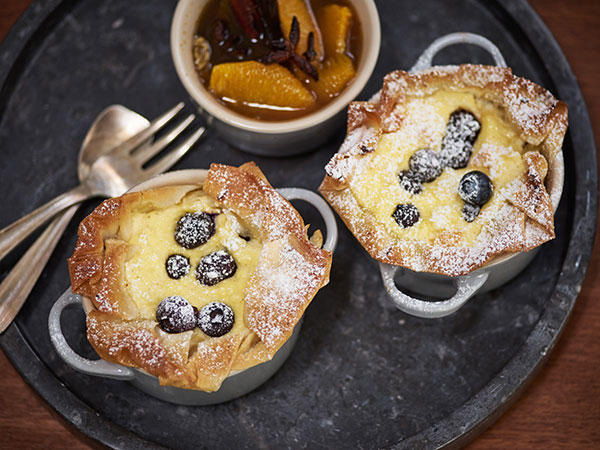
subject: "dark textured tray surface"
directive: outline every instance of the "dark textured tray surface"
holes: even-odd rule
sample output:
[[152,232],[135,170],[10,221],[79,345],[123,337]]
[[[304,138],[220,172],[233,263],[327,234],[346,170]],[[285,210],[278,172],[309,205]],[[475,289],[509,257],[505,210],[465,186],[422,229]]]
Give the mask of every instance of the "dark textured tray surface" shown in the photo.
[[[556,218],[557,239],[545,245],[532,264],[512,282],[488,294],[478,296],[457,313],[445,319],[429,320],[410,317],[390,306],[376,266],[340,222],[340,238],[329,285],[320,292],[308,310],[299,341],[289,360],[269,382],[242,399],[212,407],[182,407],[155,400],[124,382],[89,377],[73,371],[59,359],[50,344],[46,323],[50,307],[69,283],[66,263],[76,240],[76,225],[98,202],[87,202],[73,221],[16,322],[0,339],[2,346],[26,379],[62,414],[79,429],[110,446],[141,447],[154,443],[175,448],[343,448],[439,446],[464,437],[495,414],[535,369],[554,342],[573,305],[587,265],[595,225],[596,179],[594,149],[586,129],[587,113],[567,63],[538,18],[526,35],[519,22],[533,12],[521,2],[508,2],[502,7],[492,2],[460,1],[411,1],[378,1],[382,27],[382,48],[376,70],[361,98],[366,98],[379,89],[383,74],[398,68],[409,68],[431,40],[451,31],[469,31],[482,34],[497,44],[515,73],[542,84],[569,102],[571,116],[583,119],[572,128],[565,142],[566,186]],[[95,116],[107,105],[118,102],[151,118],[187,96],[175,73],[169,51],[169,27],[175,1],[150,0],[135,2],[63,2],[46,16],[54,5],[37,3],[24,16],[0,49],[2,91],[0,97],[0,168],[2,227],[76,184],[76,151]],[[237,165],[255,159],[275,187],[298,186],[315,190],[323,176],[323,167],[343,139],[343,128],[332,141],[315,152],[287,159],[258,158],[231,148],[212,133],[175,168],[207,168],[212,161]],[[83,312],[67,311],[62,322],[68,341],[85,356],[95,355],[85,338]],[[492,63],[491,58],[476,47],[464,46],[445,50],[436,63]],[[320,223],[312,210],[298,206],[310,223]],[[3,274],[15,264],[16,254],[0,264]],[[18,33],[31,38],[17,40]]]

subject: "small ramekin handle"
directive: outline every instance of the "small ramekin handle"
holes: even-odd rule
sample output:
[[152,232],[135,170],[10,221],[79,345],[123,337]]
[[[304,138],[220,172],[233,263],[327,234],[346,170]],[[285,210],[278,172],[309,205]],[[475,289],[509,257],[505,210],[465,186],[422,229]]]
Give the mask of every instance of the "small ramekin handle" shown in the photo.
[[303,200],[313,205],[319,212],[324,219],[326,231],[326,240],[323,246],[324,249],[333,253],[337,244],[338,232],[335,217],[331,209],[324,199],[317,194],[309,190],[301,188],[282,188],[277,189],[280,194],[288,200]]
[[465,32],[457,32],[442,36],[431,43],[425,50],[411,69],[410,72],[416,72],[431,68],[434,57],[440,50],[451,45],[460,44],[471,44],[480,46],[489,52],[493,58],[496,65],[503,68],[507,67],[504,57],[496,45],[486,38],[477,34]]
[[62,332],[60,321],[61,315],[64,309],[75,304],[81,305],[81,299],[80,295],[72,294],[70,287],[55,303],[52,308],[49,315],[48,324],[51,341],[59,356],[72,368],[83,373],[95,376],[123,380],[132,380],[135,376],[133,370],[127,367],[105,361],[101,359],[97,360],[91,360],[84,358],[76,353],[68,344]]
[[485,271],[477,271],[457,278],[456,285],[457,291],[450,299],[439,301],[424,301],[412,297],[399,290],[394,281],[395,273],[400,267],[382,263],[379,263],[383,282],[390,299],[395,306],[402,311],[415,316],[425,318],[439,318],[447,316],[455,312],[465,304],[483,285],[489,276],[489,272]]

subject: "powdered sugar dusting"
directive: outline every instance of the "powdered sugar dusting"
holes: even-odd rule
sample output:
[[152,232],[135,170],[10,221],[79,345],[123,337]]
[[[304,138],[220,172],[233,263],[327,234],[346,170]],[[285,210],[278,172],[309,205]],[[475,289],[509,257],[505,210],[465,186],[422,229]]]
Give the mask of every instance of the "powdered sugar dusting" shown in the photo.
[[[90,315],[87,320],[88,338],[94,346],[115,359],[126,353],[138,366],[142,366],[150,371],[157,371],[163,366],[176,359],[166,351],[153,331],[156,324],[150,321],[130,321],[132,322],[100,320],[94,315]],[[188,341],[192,332],[186,332]]]
[[511,155],[515,153],[515,150],[510,147],[498,145],[492,145],[488,143],[484,143],[476,154],[472,158],[471,162],[473,166],[486,168],[488,171],[492,179],[497,178],[501,173],[503,169],[503,158]]
[[250,229],[260,233],[262,240],[267,241],[280,239],[290,233],[301,235],[305,233],[301,217],[288,201],[269,185],[267,181],[251,173],[234,170],[230,170],[224,166],[214,165],[205,184],[205,189],[210,194],[213,189],[217,192],[228,192],[221,199],[223,206],[233,211]]
[[353,172],[358,158],[373,151],[377,145],[379,133],[376,129],[362,126],[351,131],[343,142],[339,152],[332,158],[325,168],[326,173],[331,177],[339,181],[347,180],[349,175]]
[[506,91],[505,98],[507,109],[512,116],[519,124],[525,133],[529,135],[536,135],[541,130],[545,133],[549,115],[552,113],[558,101],[552,94],[539,86],[533,83],[523,79],[515,79]]
[[194,309],[188,301],[182,297],[178,296],[169,296],[162,300],[159,304],[156,311],[156,320],[166,332],[177,333],[192,330],[196,325],[196,317]]
[[452,225],[448,218],[452,216],[453,211],[451,206],[448,205],[444,205],[437,208],[434,214],[432,214],[431,219],[432,223],[439,229],[450,229]]
[[[271,243],[263,247],[263,254],[257,267],[254,277],[254,283],[250,283],[246,292],[246,298],[248,310],[247,319],[249,327],[256,333],[268,349],[278,348],[282,339],[286,339],[292,332],[296,317],[300,317],[310,300],[321,286],[326,275],[327,266],[321,260],[319,265],[295,248],[294,237],[286,237],[280,241]],[[294,323],[289,322],[294,319]]]
[[535,222],[531,221],[526,223],[525,248],[533,248],[538,246],[550,239],[554,238],[554,233],[550,233],[546,228]]
[[[524,215],[511,205],[506,204],[500,212],[485,226],[473,246],[461,246],[432,244],[420,245],[414,242],[399,242],[394,250],[402,255],[402,265],[417,271],[432,271],[452,276],[462,275],[482,266],[498,254],[507,251],[519,251],[524,243],[523,235]],[[413,250],[418,247],[418,252],[407,251],[411,246]]]
[[113,288],[111,282],[111,280],[107,274],[118,273],[117,271],[120,270],[118,263],[112,258],[109,258],[104,261],[102,282],[101,280],[100,287],[95,296],[95,302],[101,312],[113,313],[119,310],[119,302],[112,294]]
[[239,237],[244,235],[245,231],[237,218],[231,211],[225,210],[224,212],[232,229],[233,233],[226,235],[223,241],[223,245],[231,252],[237,251],[241,248],[244,241],[239,239]]
[[210,345],[209,343],[205,343],[198,346],[196,355],[198,359],[204,363],[205,367],[209,368],[213,371],[218,371],[223,370],[228,368],[228,361],[224,360],[220,357],[224,350],[222,346],[218,344],[214,345]]
[[105,218],[113,216],[120,206],[121,202],[117,199],[108,199],[103,202],[95,209],[95,213],[99,217]]

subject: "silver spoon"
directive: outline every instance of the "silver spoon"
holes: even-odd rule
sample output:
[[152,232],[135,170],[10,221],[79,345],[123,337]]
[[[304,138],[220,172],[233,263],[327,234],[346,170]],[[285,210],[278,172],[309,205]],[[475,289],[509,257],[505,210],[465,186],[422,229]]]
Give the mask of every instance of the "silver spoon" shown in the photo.
[[[34,286],[64,231],[80,204],[76,204],[62,212],[53,220],[8,274],[0,285],[0,334],[6,329],[18,312]],[[112,105],[102,111],[91,126],[80,148],[78,159],[78,175],[80,182],[89,175],[92,166],[100,157],[142,130],[148,127],[149,121],[133,111],[120,105]],[[148,147],[151,137],[141,148]]]

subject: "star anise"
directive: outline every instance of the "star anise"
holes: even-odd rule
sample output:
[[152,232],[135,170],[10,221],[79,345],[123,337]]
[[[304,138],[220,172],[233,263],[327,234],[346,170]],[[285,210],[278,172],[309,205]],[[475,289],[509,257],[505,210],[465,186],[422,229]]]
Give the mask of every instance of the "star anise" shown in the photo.
[[311,62],[316,58],[316,53],[314,47],[314,33],[310,32],[307,38],[307,50],[300,56],[296,51],[300,36],[300,27],[296,15],[292,20],[289,36],[287,39],[283,38],[277,40],[271,41],[271,46],[272,50],[264,59],[264,63],[278,63],[283,65],[289,69],[292,69],[292,63],[296,64],[305,74],[318,81],[319,77],[316,67]]

